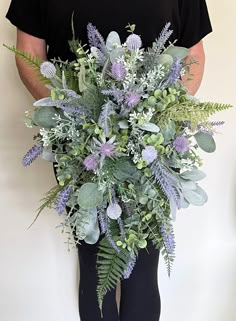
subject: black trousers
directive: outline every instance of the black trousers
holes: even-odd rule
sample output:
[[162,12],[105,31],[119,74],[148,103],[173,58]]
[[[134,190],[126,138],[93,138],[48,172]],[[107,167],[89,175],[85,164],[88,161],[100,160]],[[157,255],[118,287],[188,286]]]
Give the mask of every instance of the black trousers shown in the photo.
[[116,300],[116,292],[114,289],[105,296],[103,307],[103,319],[101,316],[97,300],[96,287],[97,283],[96,262],[96,254],[98,249],[97,245],[89,245],[83,242],[78,247],[80,266],[79,306],[81,321],[158,321],[160,316],[160,298],[157,279],[157,272],[159,257],[159,253],[149,241],[147,249],[140,250],[136,264],[130,278],[121,282],[121,291],[120,314],[118,311]]

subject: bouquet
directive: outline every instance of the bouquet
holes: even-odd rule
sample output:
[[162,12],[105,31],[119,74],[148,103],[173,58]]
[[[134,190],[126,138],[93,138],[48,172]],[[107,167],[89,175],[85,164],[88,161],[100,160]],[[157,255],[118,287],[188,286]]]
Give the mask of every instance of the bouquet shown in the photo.
[[207,194],[198,184],[206,175],[198,168],[203,164],[197,150],[201,149],[211,154],[216,148],[214,137],[215,129],[224,122],[211,122],[208,117],[216,112],[228,109],[230,105],[199,101],[188,94],[187,90],[180,81],[183,75],[189,72],[189,64],[184,63],[189,50],[167,43],[172,32],[168,23],[150,49],[142,49],[142,39],[135,32],[135,25],[128,25],[129,34],[123,45],[117,32],[112,31],[105,41],[100,33],[92,24],[88,24],[88,32],[89,50],[74,38],[70,43],[71,50],[75,53],[76,60],[72,62],[57,60],[43,62],[25,52],[12,48],[11,49],[39,72],[51,95],[34,103],[34,109],[26,112],[25,124],[30,128],[36,126],[40,127],[38,135],[34,137],[35,144],[23,158],[23,165],[28,166],[39,156],[54,163],[58,184],[47,193],[39,209],[38,216],[45,207],[55,208],[59,215],[66,213],[62,227],[69,231],[69,242],[94,244],[98,242],[97,267],[98,278],[97,293],[100,310],[105,295],[121,279],[129,278],[135,265],[140,249],[145,249],[149,241],[163,254],[169,274],[174,260],[175,244],[173,226],[177,210],[191,205],[200,206],[207,202]]

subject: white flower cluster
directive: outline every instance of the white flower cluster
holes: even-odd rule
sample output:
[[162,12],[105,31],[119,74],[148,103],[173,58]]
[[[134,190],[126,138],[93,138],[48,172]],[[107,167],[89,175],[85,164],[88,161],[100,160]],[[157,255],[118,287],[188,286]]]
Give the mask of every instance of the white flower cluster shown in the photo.
[[145,91],[145,89],[148,91],[153,91],[158,88],[157,87],[158,80],[162,80],[166,73],[165,68],[163,65],[158,65],[153,69],[151,70],[147,73],[143,75],[140,79],[141,86],[142,86]]

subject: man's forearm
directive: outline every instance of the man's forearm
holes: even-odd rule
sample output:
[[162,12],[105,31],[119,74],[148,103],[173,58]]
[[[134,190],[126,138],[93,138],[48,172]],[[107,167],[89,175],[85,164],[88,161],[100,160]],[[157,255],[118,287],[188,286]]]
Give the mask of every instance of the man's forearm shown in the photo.
[[37,100],[50,95],[50,91],[46,88],[44,84],[40,82],[39,76],[34,69],[27,65],[20,58],[16,58],[16,62],[19,74],[20,77],[25,86],[34,98]]
[[[196,45],[189,50],[189,56],[185,59],[186,64],[190,64],[190,67],[190,73],[183,76],[182,81],[182,82],[187,89],[189,93],[189,94],[194,96],[198,90],[201,84],[204,72],[205,62],[205,56],[202,41]],[[198,64],[192,63],[194,64],[191,64],[190,63],[192,58],[193,59],[198,62]]]

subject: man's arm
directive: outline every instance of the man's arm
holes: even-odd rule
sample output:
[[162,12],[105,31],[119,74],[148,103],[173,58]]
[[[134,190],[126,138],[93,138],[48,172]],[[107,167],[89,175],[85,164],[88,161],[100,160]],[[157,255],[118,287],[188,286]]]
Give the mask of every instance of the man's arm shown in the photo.
[[[182,80],[182,82],[184,85],[188,90],[190,94],[194,96],[198,90],[201,84],[204,72],[205,62],[205,55],[202,41],[201,41],[189,49],[189,54],[185,61],[189,63],[192,57],[193,58],[200,64],[191,64],[190,69],[190,74],[193,74],[193,76],[185,75]],[[187,80],[187,78],[192,78],[192,80]]]
[[[16,57],[16,64],[18,69],[19,75],[22,81],[26,87],[33,97],[37,100],[50,95],[50,91],[45,87],[45,85],[41,83],[35,71],[32,67],[28,66],[20,57]],[[30,35],[18,29],[17,30],[17,42],[16,46],[17,48],[40,58],[43,60],[47,60],[47,55],[46,57],[47,51],[46,44],[45,40]]]

